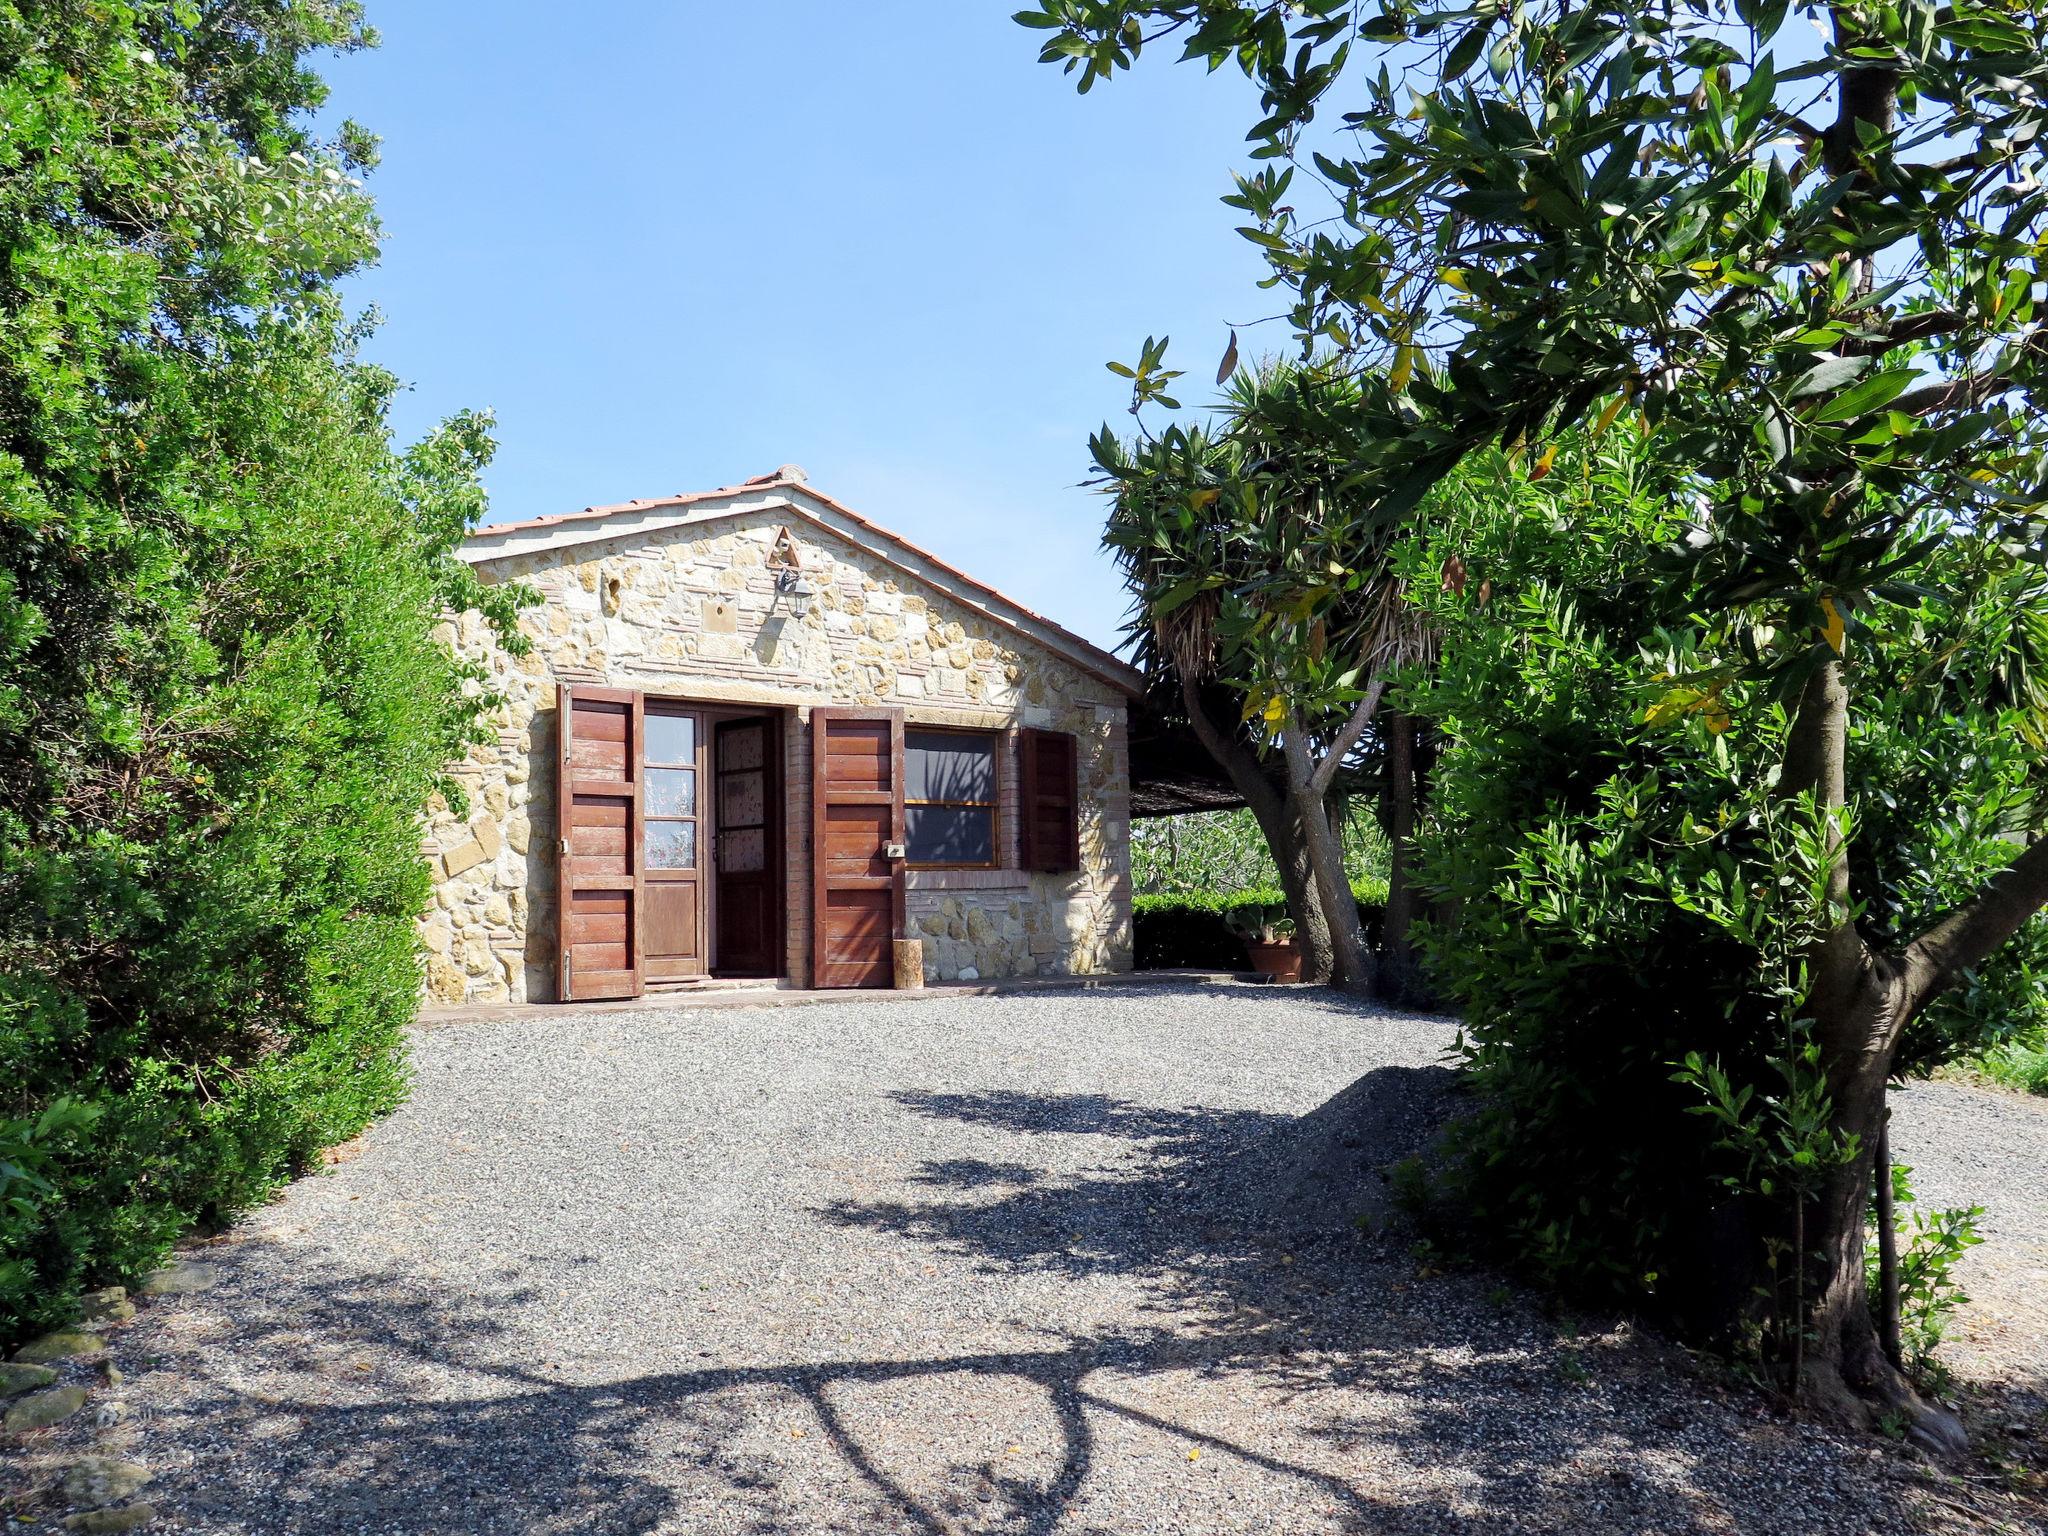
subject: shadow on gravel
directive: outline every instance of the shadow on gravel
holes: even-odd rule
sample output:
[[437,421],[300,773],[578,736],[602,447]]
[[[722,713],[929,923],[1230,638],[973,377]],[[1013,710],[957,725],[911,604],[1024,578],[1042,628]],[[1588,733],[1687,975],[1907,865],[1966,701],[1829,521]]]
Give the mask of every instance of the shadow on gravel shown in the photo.
[[[934,1159],[903,1174],[928,1200],[831,1205],[823,1219],[964,1256],[987,1270],[1132,1277],[1145,1287],[1158,1323],[1104,1336],[1048,1330],[1042,1349],[653,1372],[621,1384],[583,1385],[496,1359],[494,1312],[409,1279],[298,1272],[291,1295],[256,1298],[235,1320],[249,1353],[276,1368],[335,1377],[354,1391],[340,1404],[287,1400],[209,1377],[203,1399],[150,1431],[189,1460],[162,1459],[161,1501],[192,1527],[284,1533],[408,1533],[887,1532],[1113,1536],[1141,1527],[1092,1519],[1085,1493],[1110,1437],[1155,1436],[1294,1486],[1324,1512],[1316,1528],[1372,1533],[1719,1533],[1766,1496],[1823,1518],[1772,1529],[1907,1530],[1909,1521],[1873,1465],[1844,1486],[1854,1454],[1758,1427],[1705,1394],[1673,1398],[1671,1364],[1623,1333],[1577,1340],[1483,1278],[1420,1272],[1407,1238],[1388,1226],[1380,1167],[1422,1148],[1451,1107],[1452,1073],[1432,1067],[1376,1070],[1306,1117],[1146,1106],[1103,1095],[897,1093],[903,1112],[1013,1134],[1013,1156]],[[1055,1448],[1029,1465],[957,1456],[942,1479],[902,1469],[861,1403],[924,1391],[928,1404],[1019,1390],[1036,1401]],[[1257,1395],[1309,1433],[1217,1436],[1180,1408],[1170,1381]],[[1033,1139],[1074,1134],[1119,1144],[1099,1173],[1054,1176],[1031,1158]],[[350,1352],[374,1339],[388,1360],[358,1375]],[[1183,1506],[1174,1529],[1204,1530],[1201,1515]],[[839,1514],[820,1516],[819,1478]]]

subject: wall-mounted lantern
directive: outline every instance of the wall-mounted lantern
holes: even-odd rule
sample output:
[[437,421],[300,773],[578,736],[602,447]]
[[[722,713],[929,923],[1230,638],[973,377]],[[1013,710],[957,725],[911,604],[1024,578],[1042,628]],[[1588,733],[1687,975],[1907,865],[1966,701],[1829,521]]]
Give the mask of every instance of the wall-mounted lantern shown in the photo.
[[803,570],[799,550],[786,526],[777,530],[766,564],[776,575],[776,595],[786,604],[790,616],[800,620],[808,614],[818,589]]

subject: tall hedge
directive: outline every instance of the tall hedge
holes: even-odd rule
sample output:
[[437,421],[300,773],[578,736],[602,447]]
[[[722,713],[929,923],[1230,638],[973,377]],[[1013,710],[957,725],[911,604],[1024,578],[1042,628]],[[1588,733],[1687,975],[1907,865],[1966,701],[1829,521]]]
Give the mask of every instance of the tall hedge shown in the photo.
[[360,182],[373,142],[353,125],[322,143],[305,126],[325,93],[308,57],[369,42],[354,6],[325,0],[180,0],[177,4],[0,0],[0,737],[0,1343],[65,1317],[80,1287],[135,1275],[183,1232],[241,1209],[399,1100],[420,972],[411,923],[429,893],[420,847],[422,812],[490,701],[431,632],[442,609],[480,608],[509,637],[512,596],[484,592],[451,553],[484,505],[476,476],[491,448],[484,418],[461,416],[411,451],[394,450],[386,416],[394,381],[363,361],[332,285],[375,255],[377,224]]

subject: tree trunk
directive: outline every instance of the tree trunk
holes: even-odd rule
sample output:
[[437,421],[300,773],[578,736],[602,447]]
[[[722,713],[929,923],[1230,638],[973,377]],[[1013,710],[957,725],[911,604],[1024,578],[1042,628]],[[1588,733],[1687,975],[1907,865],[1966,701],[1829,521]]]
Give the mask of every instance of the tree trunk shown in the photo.
[[[1956,1415],[1920,1394],[1888,1354],[1870,1303],[1865,1257],[1867,1217],[1885,1116],[1890,1052],[1865,1052],[1838,1076],[1831,1072],[1834,1125],[1859,1137],[1857,1155],[1835,1171],[1808,1212],[1809,1335],[1797,1383],[1799,1397],[1822,1415],[1851,1427],[1900,1431],[1931,1452],[1948,1453],[1967,1449],[1967,1437]],[[1869,1039],[1887,1034],[1890,999],[1867,995],[1863,1006],[1842,1023]]]
[[1289,912],[1296,925],[1296,939],[1302,955],[1302,980],[1315,984],[1327,984],[1333,975],[1334,955],[1330,930],[1310,861],[1306,840],[1299,833],[1298,820],[1291,809],[1275,796],[1274,826],[1254,806],[1254,811],[1275,860]]
[[1416,804],[1415,721],[1406,713],[1390,712],[1386,721],[1390,815],[1390,869],[1376,988],[1379,997],[1399,1004],[1410,1000],[1415,984],[1411,931],[1414,913],[1414,896],[1411,865]]
[[1341,845],[1332,829],[1326,808],[1326,793],[1315,785],[1315,767],[1305,732],[1291,716],[1282,729],[1282,742],[1288,770],[1289,794],[1298,823],[1305,833],[1309,862],[1329,929],[1332,954],[1331,985],[1351,991],[1369,991],[1372,981],[1372,961],[1364,940],[1356,904],[1343,865]]
[[1182,698],[1195,734],[1215,762],[1223,768],[1255,817],[1274,860],[1302,955],[1303,981],[1326,985],[1333,977],[1334,955],[1329,926],[1317,889],[1306,840],[1301,834],[1300,823],[1288,798],[1274,785],[1258,755],[1242,739],[1234,725],[1225,728],[1209,713],[1198,685],[1182,677]]
[[[1839,920],[1817,941],[1808,957],[1810,990],[1807,1002],[1831,1099],[1831,1125],[1838,1135],[1855,1138],[1856,1154],[1830,1173],[1819,1195],[1799,1214],[1794,1262],[1805,1310],[1795,1385],[1799,1397],[1829,1418],[1859,1428],[1876,1428],[1889,1419],[1931,1449],[1953,1451],[1967,1445],[1959,1421],[1946,1410],[1922,1398],[1885,1353],[1871,1309],[1865,1270],[1867,1218],[1878,1144],[1888,1111],[1886,1093],[1907,1000],[1899,969],[1867,948],[1853,922],[1846,848],[1836,839],[1828,872],[1829,896]],[[1786,797],[1811,792],[1822,811],[1837,812],[1846,804],[1848,696],[1842,661],[1830,657],[1808,681],[1792,723],[1780,787]]]

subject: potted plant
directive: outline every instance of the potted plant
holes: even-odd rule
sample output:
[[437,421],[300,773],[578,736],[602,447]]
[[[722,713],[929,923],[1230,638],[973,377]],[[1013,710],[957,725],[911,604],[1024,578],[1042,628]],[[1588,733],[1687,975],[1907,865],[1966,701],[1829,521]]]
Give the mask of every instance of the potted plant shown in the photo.
[[1301,957],[1294,923],[1282,904],[1251,904],[1233,909],[1226,917],[1226,923],[1245,943],[1251,966],[1259,974],[1280,982],[1299,982],[1301,975]]

